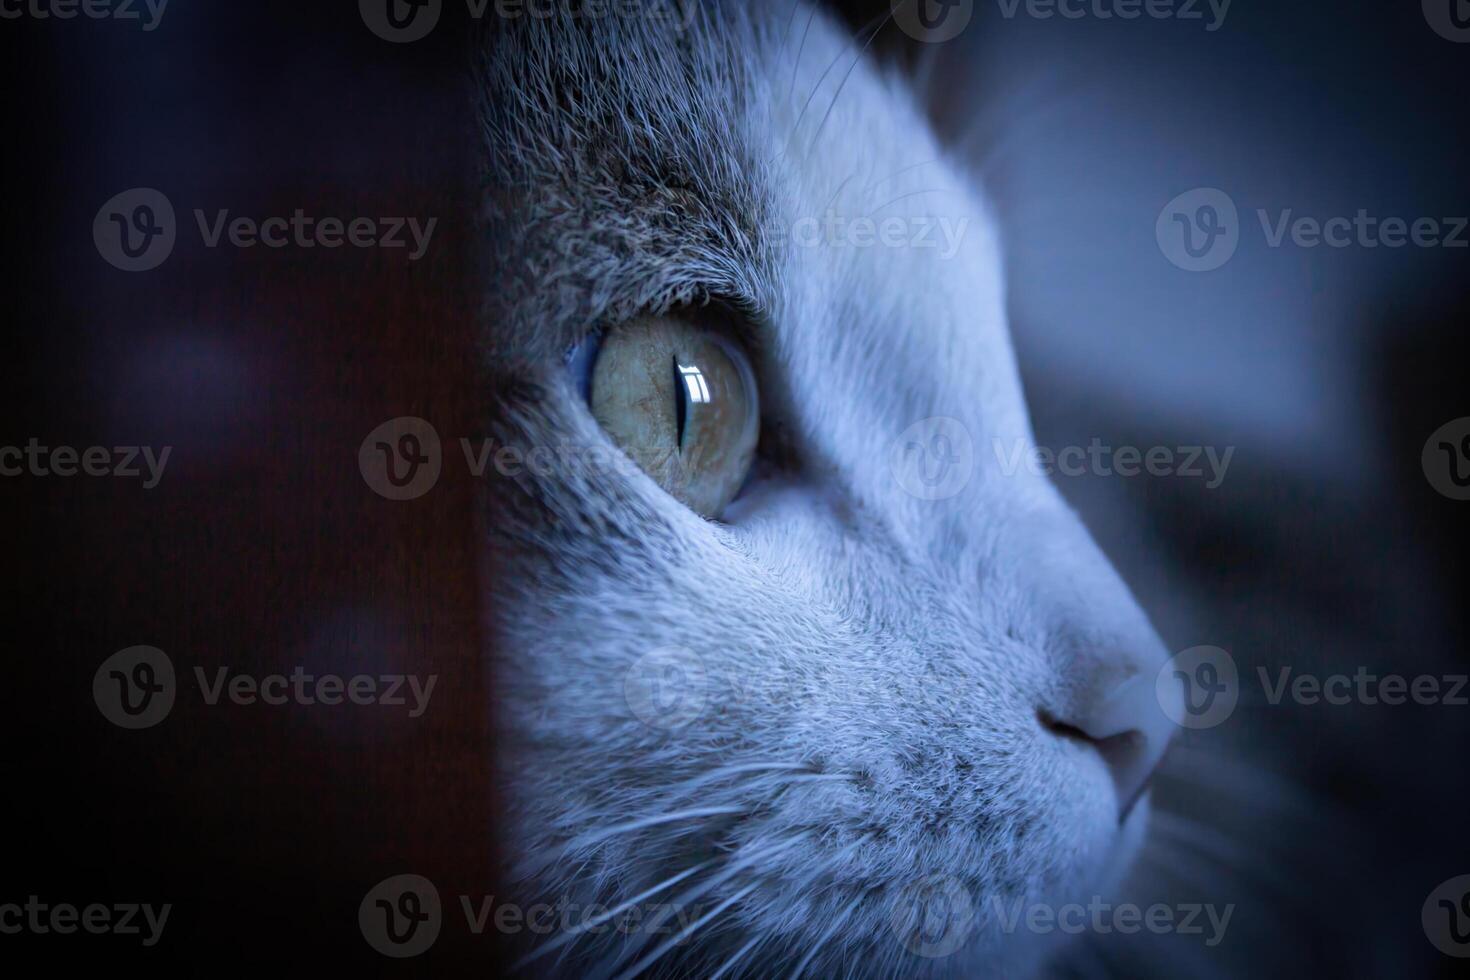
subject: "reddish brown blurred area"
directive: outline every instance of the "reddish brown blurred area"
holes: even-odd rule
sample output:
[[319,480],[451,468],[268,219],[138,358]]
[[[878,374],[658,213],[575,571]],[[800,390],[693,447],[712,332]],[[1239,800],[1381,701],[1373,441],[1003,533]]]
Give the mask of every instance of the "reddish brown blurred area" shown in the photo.
[[[5,23],[18,52],[6,70],[14,151],[8,223],[21,237],[9,254],[12,357],[30,361],[9,389],[23,401],[4,417],[4,445],[173,447],[163,479],[146,491],[136,479],[48,477],[3,485],[12,534],[10,593],[24,628],[5,644],[17,677],[5,695],[15,751],[8,783],[5,901],[172,903],[166,941],[147,951],[111,936],[17,937],[48,957],[187,962],[203,973],[247,966],[383,968],[357,927],[358,902],[383,877],[414,872],[436,883],[452,916],[460,895],[493,895],[489,744],[480,600],[492,586],[478,563],[474,481],[459,460],[458,439],[477,433],[472,215],[474,123],[462,72],[468,32],[449,22],[421,44],[389,45],[366,31],[354,4],[264,4],[171,8],[155,33],[86,20]],[[384,248],[205,248],[192,211],[217,216],[414,217],[438,222],[423,258]],[[406,675],[437,679],[420,717],[390,705],[208,704],[195,679],[228,674]],[[144,185],[164,191],[178,212],[179,244],[160,269],[128,274],[103,263],[91,241],[92,213],[114,193]],[[165,651],[178,674],[178,699],[166,720],[144,731],[118,730],[92,704],[92,673],[114,651],[142,643]],[[388,501],[373,491],[358,468],[359,444],[386,419],[411,415],[430,421],[444,439],[446,466],[434,489],[415,501]],[[450,927],[412,969],[441,973],[448,963],[494,966],[490,941]]]

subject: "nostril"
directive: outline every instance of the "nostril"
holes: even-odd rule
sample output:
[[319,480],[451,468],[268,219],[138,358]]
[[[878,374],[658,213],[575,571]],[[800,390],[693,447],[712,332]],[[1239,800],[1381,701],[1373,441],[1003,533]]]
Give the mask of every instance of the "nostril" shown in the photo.
[[1119,800],[1119,824],[1125,822],[1150,785],[1157,760],[1151,752],[1148,737],[1140,730],[1130,729],[1099,737],[1078,726],[1062,721],[1044,709],[1039,709],[1037,717],[1042,727],[1058,737],[1087,744],[1098,752],[1112,776]]
[[1042,727],[1053,734],[1063,738],[1085,742],[1090,744],[1096,741],[1083,730],[1073,725],[1061,721],[1044,709],[1038,709],[1037,716]]
[[1145,735],[1137,730],[1129,730],[1099,738],[1079,727],[1057,719],[1042,708],[1038,713],[1038,718],[1043,728],[1060,737],[1086,743],[1097,749],[1110,766],[1125,768],[1132,765],[1138,755],[1144,750]]

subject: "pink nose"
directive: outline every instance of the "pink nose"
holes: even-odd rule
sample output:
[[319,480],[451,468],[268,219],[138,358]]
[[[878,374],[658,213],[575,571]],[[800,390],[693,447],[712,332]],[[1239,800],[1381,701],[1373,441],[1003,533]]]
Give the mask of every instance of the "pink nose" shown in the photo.
[[1121,681],[1107,685],[1079,700],[1067,714],[1058,717],[1042,709],[1040,716],[1044,727],[1061,737],[1071,738],[1092,745],[1106,763],[1116,789],[1120,822],[1126,819],[1146,791],[1176,728],[1164,707],[1159,704],[1153,672],[1140,670]]

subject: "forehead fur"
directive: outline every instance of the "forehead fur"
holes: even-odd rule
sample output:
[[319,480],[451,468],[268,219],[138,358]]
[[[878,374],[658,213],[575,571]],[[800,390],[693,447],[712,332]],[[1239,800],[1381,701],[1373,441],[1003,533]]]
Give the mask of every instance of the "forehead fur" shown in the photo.
[[492,250],[490,353],[497,364],[558,353],[592,323],[704,300],[713,295],[751,304],[770,294],[776,266],[771,244],[761,233],[773,210],[767,167],[745,129],[750,102],[750,83],[764,39],[744,2],[701,3],[685,9],[669,0],[669,17],[631,16],[582,21],[566,18],[504,20],[489,37],[483,60],[482,112],[488,143],[489,225]]

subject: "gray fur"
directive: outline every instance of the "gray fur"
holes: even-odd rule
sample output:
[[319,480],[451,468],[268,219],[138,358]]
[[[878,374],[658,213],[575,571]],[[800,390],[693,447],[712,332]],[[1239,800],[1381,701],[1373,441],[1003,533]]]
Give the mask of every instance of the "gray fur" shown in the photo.
[[[1037,711],[1070,718],[1126,676],[1153,677],[1165,653],[1132,598],[1052,487],[1026,470],[1004,475],[989,447],[1032,438],[1005,325],[1000,257],[984,201],[939,144],[902,80],[879,69],[843,29],[803,2],[705,3],[687,30],[645,18],[505,22],[486,40],[483,79],[487,141],[487,367],[495,403],[490,434],[505,445],[558,450],[549,472],[496,479],[488,513],[497,706],[517,900],[615,904],[703,862],[712,863],[657,899],[696,892],[695,908],[729,905],[650,969],[709,972],[741,950],[737,973],[1031,975],[1050,951],[1042,937],[1000,930],[990,900],[1063,903],[1108,893],[1139,847],[1147,806],[1120,830],[1111,776],[1095,752],[1042,729]],[[719,523],[701,520],[615,456],[564,370],[564,352],[588,332],[641,312],[693,308],[713,298],[733,306],[751,323],[769,424],[793,462],[762,477]],[[916,248],[792,247],[781,232],[832,204],[844,212],[973,219],[954,259]],[[943,501],[905,494],[888,466],[888,449],[911,424],[936,415],[959,419],[973,436],[976,471],[963,492]],[[891,926],[903,889],[934,874],[959,883],[977,904],[976,934],[953,955],[928,960],[907,950]],[[625,696],[625,679],[641,656],[665,646],[693,650],[705,672],[704,711],[689,725],[669,731],[640,721]],[[662,940],[588,934],[542,962],[576,973],[633,966]]]

